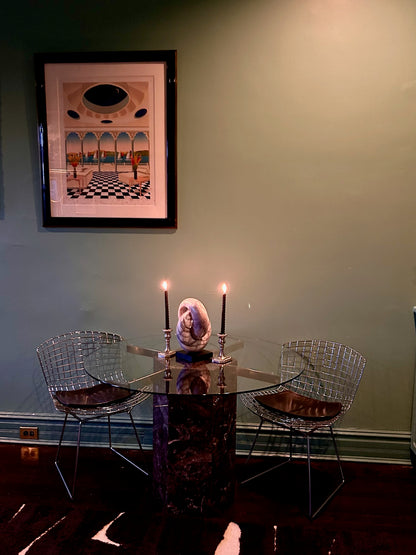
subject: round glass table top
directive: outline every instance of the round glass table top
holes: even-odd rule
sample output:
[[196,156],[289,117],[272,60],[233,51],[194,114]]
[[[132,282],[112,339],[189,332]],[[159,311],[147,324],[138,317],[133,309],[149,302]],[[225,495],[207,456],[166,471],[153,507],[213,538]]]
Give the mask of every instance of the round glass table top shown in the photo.
[[219,347],[215,337],[211,338],[203,353],[196,356],[203,360],[189,360],[190,356],[182,351],[180,346],[176,343],[176,338],[172,338],[170,348],[176,353],[169,357],[164,356],[165,342],[163,337],[151,336],[138,341],[127,341],[122,371],[112,377],[99,375],[99,370],[90,372],[93,377],[119,387],[155,394],[181,395],[185,394],[202,395],[234,394],[262,390],[289,382],[302,372],[302,364],[282,368],[280,362],[281,343],[232,337],[227,336],[223,354],[231,359],[228,363],[211,362],[219,355]]

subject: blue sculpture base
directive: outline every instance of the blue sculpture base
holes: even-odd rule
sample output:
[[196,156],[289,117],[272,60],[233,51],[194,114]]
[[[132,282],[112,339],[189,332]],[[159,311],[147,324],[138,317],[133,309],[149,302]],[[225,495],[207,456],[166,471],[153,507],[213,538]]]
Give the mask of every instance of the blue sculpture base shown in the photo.
[[196,352],[189,352],[182,350],[176,352],[176,360],[179,362],[187,362],[189,363],[202,361],[207,360],[211,360],[213,356],[213,352],[205,350],[200,351]]

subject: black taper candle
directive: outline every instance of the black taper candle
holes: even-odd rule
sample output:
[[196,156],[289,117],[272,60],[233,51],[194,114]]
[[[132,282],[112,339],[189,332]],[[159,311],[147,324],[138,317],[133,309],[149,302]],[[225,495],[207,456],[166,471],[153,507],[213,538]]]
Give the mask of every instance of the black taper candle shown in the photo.
[[224,291],[222,301],[222,307],[221,326],[221,334],[225,334],[225,321],[226,303],[226,294]]
[[167,288],[164,293],[165,299],[165,329],[170,329],[169,320],[169,308],[168,297],[168,293]]

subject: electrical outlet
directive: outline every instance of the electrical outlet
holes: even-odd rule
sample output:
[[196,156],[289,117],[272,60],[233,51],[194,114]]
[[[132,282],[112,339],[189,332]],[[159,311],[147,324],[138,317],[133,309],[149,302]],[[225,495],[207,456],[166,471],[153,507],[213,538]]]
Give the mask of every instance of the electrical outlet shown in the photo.
[[26,440],[37,440],[38,438],[38,427],[20,427],[20,438]]

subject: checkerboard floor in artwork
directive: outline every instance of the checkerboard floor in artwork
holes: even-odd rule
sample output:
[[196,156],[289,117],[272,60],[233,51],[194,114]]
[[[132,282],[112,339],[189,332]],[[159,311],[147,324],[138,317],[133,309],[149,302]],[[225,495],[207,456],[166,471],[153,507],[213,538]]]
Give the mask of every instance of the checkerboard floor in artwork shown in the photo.
[[94,171],[93,176],[88,186],[80,192],[78,188],[74,187],[67,190],[68,197],[75,199],[81,198],[86,199],[124,199],[128,198],[135,199],[143,198],[147,200],[151,199],[150,181],[142,182],[141,187],[137,186],[131,187],[119,180],[118,172],[104,172]]

